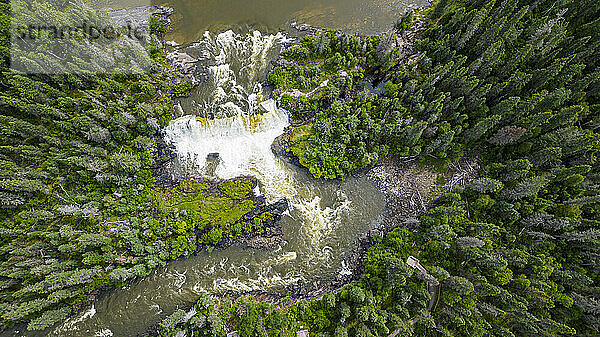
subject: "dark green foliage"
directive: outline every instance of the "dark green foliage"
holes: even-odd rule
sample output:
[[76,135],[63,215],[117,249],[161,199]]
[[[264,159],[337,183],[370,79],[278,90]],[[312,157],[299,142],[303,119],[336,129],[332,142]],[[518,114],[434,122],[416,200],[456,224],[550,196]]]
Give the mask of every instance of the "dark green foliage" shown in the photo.
[[[506,2],[491,1],[456,4],[443,3],[428,12],[431,23],[418,43],[422,54],[417,65],[392,67],[389,71],[379,63],[369,63],[369,56],[383,50],[385,55],[394,55],[394,49],[384,48],[388,37],[384,35],[373,37],[350,37],[334,32],[304,38],[301,43],[289,49],[284,56],[297,64],[286,68],[276,68],[272,75],[274,83],[282,89],[282,103],[298,119],[311,121],[312,135],[306,139],[302,147],[292,148],[293,152],[315,176],[328,178],[343,177],[349,172],[375,163],[377,159],[390,153],[412,156],[423,153],[436,158],[455,159],[467,148],[486,146],[485,141],[500,147],[519,145],[528,146],[527,139],[548,137],[551,131],[557,131],[581,120],[593,120],[595,115],[586,112],[588,106],[596,104],[597,92],[587,89],[592,77],[596,78],[595,59],[585,56],[597,48],[597,37],[590,33],[582,35],[580,28],[568,19],[577,16],[577,23],[585,19],[565,3],[548,1],[548,12],[538,11],[542,4],[534,2],[535,10],[528,1],[511,0]],[[356,63],[355,69],[336,65],[337,72],[316,71],[310,75],[314,84],[305,88],[291,82],[276,80],[280,74],[290,74],[312,68],[319,68],[323,58],[336,57],[340,47],[367,63]],[[363,94],[361,78],[365,75],[378,78],[383,72],[387,80],[385,92],[375,96]],[[544,145],[535,159],[534,165],[555,165],[560,154]],[[295,88],[306,92],[325,80],[330,80],[324,92],[295,98],[285,95]],[[582,57],[574,57],[567,46],[571,35],[578,37]],[[351,86],[337,84],[340,71],[361,76],[352,78]],[[402,17],[400,26],[408,29],[413,16]],[[292,52],[299,48],[303,50],[302,55]],[[593,20],[586,27],[598,24]],[[586,7],[587,13],[596,11]]]

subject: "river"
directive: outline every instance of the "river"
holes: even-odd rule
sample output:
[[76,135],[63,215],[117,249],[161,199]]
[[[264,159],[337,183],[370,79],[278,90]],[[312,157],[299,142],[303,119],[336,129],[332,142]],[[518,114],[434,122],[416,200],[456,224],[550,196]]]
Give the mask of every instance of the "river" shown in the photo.
[[[189,97],[178,102],[176,108],[178,115],[163,132],[166,141],[174,146],[181,162],[194,161],[196,173],[221,178],[230,178],[242,175],[255,175],[259,181],[258,193],[264,194],[270,203],[286,197],[292,206],[282,219],[283,243],[271,250],[255,250],[236,245],[225,249],[210,252],[203,251],[192,257],[169,262],[166,267],[159,268],[145,278],[106,293],[85,310],[49,332],[30,334],[16,331],[6,332],[1,336],[135,336],[177,309],[189,307],[204,293],[244,292],[257,290],[276,293],[299,280],[308,281],[318,278],[326,281],[351,272],[345,260],[358,236],[377,225],[385,206],[384,197],[370,181],[363,177],[351,177],[343,181],[323,181],[312,178],[306,170],[289,164],[274,156],[270,149],[272,142],[289,125],[287,113],[277,107],[261,84],[287,38],[281,31],[292,21],[344,29],[352,32],[367,33],[388,29],[407,3],[399,1],[320,0],[316,1],[184,0],[176,0],[165,3],[175,9],[174,26],[167,37],[208,56],[204,62],[209,74],[208,79]],[[215,152],[221,155],[215,171],[206,172],[206,155]]]
[[[272,33],[287,29],[292,21],[318,26],[343,30],[350,33],[372,34],[388,30],[410,4],[423,5],[428,4],[428,0],[169,0],[152,4],[169,6],[176,10],[172,18],[174,25],[166,38],[181,43],[188,43],[201,39],[205,31],[224,31],[234,26],[247,25],[259,30]],[[149,0],[85,0],[94,2],[99,7],[121,8],[125,6],[148,5]]]

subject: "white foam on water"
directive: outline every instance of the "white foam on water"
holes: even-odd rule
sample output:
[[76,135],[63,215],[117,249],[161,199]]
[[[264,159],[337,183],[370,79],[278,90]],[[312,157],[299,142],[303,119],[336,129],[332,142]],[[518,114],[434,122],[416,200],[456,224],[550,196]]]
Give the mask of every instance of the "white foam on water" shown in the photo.
[[350,269],[348,265],[347,265],[345,260],[342,260],[341,264],[341,268],[339,272],[339,274],[343,276],[347,276],[352,275],[352,271]]
[[103,330],[96,331],[94,335],[96,337],[110,337],[114,336],[113,332],[109,329],[101,329]]
[[333,208],[327,207],[323,207],[321,204],[321,199],[319,196],[315,196],[312,200],[305,202],[298,203],[296,206],[306,220],[307,220],[302,228],[304,233],[312,246],[317,247],[328,237],[329,237],[337,225],[340,225],[343,215],[350,210],[351,202],[346,198],[345,198]]
[[81,314],[82,315],[77,316],[67,319],[64,323],[60,324],[58,328],[56,328],[53,332],[54,335],[61,335],[69,331],[74,331],[79,330],[78,324],[92,318],[96,313],[96,309],[93,303],[92,306]]
[[219,160],[213,175],[225,179],[246,175],[254,175],[261,183],[261,191],[270,203],[285,197],[289,200],[293,209],[297,210],[295,220],[303,223],[299,234],[303,236],[302,257],[296,252],[282,249],[266,260],[252,262],[252,265],[234,265],[225,259],[216,265],[203,267],[203,274],[212,274],[216,268],[226,273],[225,277],[215,278],[210,289],[200,283],[194,284],[193,291],[221,292],[226,291],[246,292],[293,284],[300,279],[299,275],[279,275],[275,267],[291,263],[299,258],[308,263],[316,259],[326,261],[332,258],[333,249],[326,244],[337,226],[341,225],[344,214],[350,209],[351,203],[345,195],[337,195],[338,202],[330,207],[322,205],[321,197],[314,192],[300,193],[294,173],[287,165],[273,154],[271,145],[277,136],[281,135],[289,124],[287,112],[277,107],[274,101],[263,96],[263,89],[260,83],[264,78],[274,48],[278,49],[285,40],[285,35],[262,35],[258,31],[244,36],[228,31],[214,36],[207,32],[198,44],[207,51],[202,54],[210,54],[214,64],[208,68],[209,76],[205,101],[197,103],[196,115],[189,115],[173,120],[164,131],[166,141],[173,145],[180,159],[192,161],[199,174],[204,174],[208,155],[212,153],[219,153]]
[[193,116],[186,116],[173,121],[165,130],[166,140],[175,146],[177,154],[183,159],[195,160],[202,173],[206,166],[206,159],[209,153],[219,153],[220,161],[215,171],[216,176],[223,179],[232,178],[242,175],[255,175],[263,185],[265,195],[271,201],[296,194],[291,175],[289,171],[284,169],[285,164],[275,157],[270,148],[273,141],[277,136],[283,133],[284,129],[289,123],[285,112],[276,108],[274,102],[270,101],[266,106],[270,110],[260,116],[239,114],[233,117],[228,117],[210,120]]
[[273,266],[280,265],[296,260],[297,256],[297,252],[291,251],[290,252],[284,253],[276,256],[261,263],[263,267],[268,267]]

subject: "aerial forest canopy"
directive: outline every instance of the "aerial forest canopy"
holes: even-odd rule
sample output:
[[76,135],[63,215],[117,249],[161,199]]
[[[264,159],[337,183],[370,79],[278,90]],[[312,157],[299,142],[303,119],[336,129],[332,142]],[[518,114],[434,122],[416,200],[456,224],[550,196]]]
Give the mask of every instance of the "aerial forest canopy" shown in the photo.
[[[595,0],[438,0],[429,8],[404,15],[390,33],[371,36],[347,35],[337,31],[325,31],[306,36],[283,52],[283,60],[269,75],[279,102],[300,126],[288,138],[287,150],[317,178],[343,178],[388,156],[409,157],[444,171],[448,163],[465,157],[478,159],[482,169],[475,181],[442,193],[425,216],[410,228],[399,225],[368,250],[361,278],[337,292],[281,307],[247,300],[219,303],[205,296],[189,312],[177,311],[157,327],[159,335],[225,336],[228,330],[238,330],[241,336],[291,336],[303,328],[318,336],[596,336],[600,334],[600,135],[600,4]],[[46,329],[87,304],[98,289],[121,285],[137,276],[142,277],[168,260],[191,254],[202,245],[213,245],[244,232],[257,232],[273,215],[258,212],[252,193],[252,181],[244,178],[212,184],[191,179],[171,188],[159,187],[152,173],[156,160],[156,141],[159,129],[167,125],[173,114],[173,98],[186,89],[167,70],[163,51],[153,44],[147,48],[155,63],[151,73],[134,75],[32,75],[12,73],[8,68],[10,52],[10,4],[0,1],[0,136],[0,324],[4,327],[26,322],[28,329]],[[417,257],[428,272],[418,272],[405,263],[410,255]],[[151,19],[150,28],[159,36],[163,26]],[[384,84],[378,89],[367,88],[369,80]]]

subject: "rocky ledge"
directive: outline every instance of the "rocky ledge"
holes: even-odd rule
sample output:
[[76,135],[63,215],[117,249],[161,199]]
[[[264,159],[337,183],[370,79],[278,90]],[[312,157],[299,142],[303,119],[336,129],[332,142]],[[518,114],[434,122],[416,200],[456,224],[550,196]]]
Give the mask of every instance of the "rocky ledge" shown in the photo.
[[[248,248],[257,249],[266,249],[274,247],[282,241],[283,234],[279,222],[284,212],[288,210],[289,206],[288,200],[284,198],[272,204],[268,204],[265,197],[261,195],[255,195],[253,192],[258,185],[258,180],[252,176],[244,176],[235,178],[235,180],[243,179],[252,182],[250,198],[256,207],[244,216],[248,219],[258,218],[266,214],[269,215],[268,219],[262,223],[263,233],[248,233],[244,235],[224,240],[216,247],[220,249],[228,247],[234,244],[240,244]],[[222,179],[210,179],[200,176],[192,164],[178,158],[172,146],[168,144],[160,137],[156,137],[156,146],[150,150],[154,158],[155,165],[152,171],[159,187],[167,189],[173,188],[183,181],[191,178],[199,180],[211,187],[210,191],[218,193],[218,184],[222,182]],[[211,154],[209,155],[218,158],[218,154]]]
[[258,234],[243,236],[238,239],[234,239],[234,242],[238,242],[248,248],[255,249],[267,249],[274,248],[283,241],[283,234],[280,222],[282,216],[289,208],[289,201],[284,198],[272,204],[265,204],[264,197],[257,197],[262,199],[263,206],[257,208],[251,211],[247,216],[248,218],[258,217],[262,214],[270,214],[274,217],[264,223],[263,222],[264,233]]
[[288,126],[280,136],[276,137],[271,146],[272,152],[279,158],[286,162],[299,167],[304,168],[300,163],[297,157],[293,155],[289,149],[288,145],[288,141],[292,131],[297,127],[293,126]]

